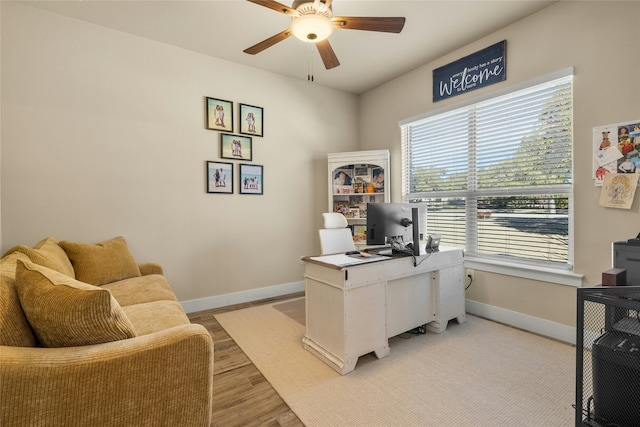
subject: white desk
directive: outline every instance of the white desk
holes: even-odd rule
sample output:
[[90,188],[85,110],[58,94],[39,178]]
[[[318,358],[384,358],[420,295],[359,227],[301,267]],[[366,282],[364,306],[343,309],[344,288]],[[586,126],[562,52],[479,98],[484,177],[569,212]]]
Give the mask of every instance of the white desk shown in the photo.
[[305,257],[306,331],[302,345],[342,375],[349,373],[354,369],[359,357],[373,351],[379,359],[390,354],[388,338],[427,324],[427,329],[433,332],[440,333],[444,331],[449,320],[455,319],[460,323],[466,322],[463,274],[463,251],[459,249],[442,249],[438,252],[416,258],[419,266],[414,267],[412,257],[403,257],[377,262],[341,267]]

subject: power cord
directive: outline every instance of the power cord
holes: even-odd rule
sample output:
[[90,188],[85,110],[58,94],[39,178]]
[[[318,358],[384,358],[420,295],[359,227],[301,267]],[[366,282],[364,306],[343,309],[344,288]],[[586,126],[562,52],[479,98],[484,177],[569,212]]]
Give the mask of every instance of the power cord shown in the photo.
[[401,241],[393,240],[390,243],[391,248],[397,252],[403,253],[408,255],[412,257],[414,266],[415,267],[419,266],[423,262],[432,254],[428,252],[426,256],[418,263],[414,252],[412,248],[408,247],[408,245],[404,243],[403,238]]
[[414,267],[416,267],[418,266],[428,258],[431,254],[431,252],[427,252],[426,256],[418,263],[417,264],[415,256],[413,257],[414,259]]
[[409,333],[413,334],[414,335],[419,335],[426,334],[427,332],[426,328],[426,324],[419,326],[409,331]]
[[409,339],[415,335],[422,335],[427,333],[426,324],[417,327],[398,335],[399,338],[405,339]]
[[467,275],[467,276],[469,279],[469,284],[465,287],[465,291],[470,287],[473,282],[473,276],[470,274]]

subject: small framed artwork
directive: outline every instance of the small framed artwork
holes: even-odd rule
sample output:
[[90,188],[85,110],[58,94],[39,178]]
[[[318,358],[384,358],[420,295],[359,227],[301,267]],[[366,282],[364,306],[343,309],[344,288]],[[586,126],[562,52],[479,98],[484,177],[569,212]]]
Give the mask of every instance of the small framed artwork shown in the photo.
[[207,161],[207,193],[233,194],[233,163],[227,163],[211,161]]
[[360,218],[360,209],[358,208],[351,208],[350,206],[348,214],[344,215],[348,218]]
[[366,243],[366,226],[364,225],[354,225],[353,232],[353,238],[354,242],[361,243]]
[[348,186],[352,185],[353,181],[353,168],[342,168],[334,170],[333,174],[334,182],[334,186]]
[[376,193],[380,192],[384,193],[385,189],[384,180],[384,169],[382,168],[374,168],[372,172],[374,188]]
[[240,194],[263,194],[264,177],[262,165],[239,164],[239,182]]
[[240,103],[240,107],[239,122],[240,134],[260,136],[260,137],[264,136],[263,127],[264,122],[263,118],[264,118],[263,108]]
[[252,159],[252,139],[251,137],[228,134],[221,134],[221,158],[230,159],[246,160],[251,161]]
[[360,178],[366,181],[369,177],[369,169],[367,165],[356,165],[354,169],[356,178]]
[[207,97],[206,99],[207,103],[207,129],[214,130],[233,132],[233,102],[220,99]]

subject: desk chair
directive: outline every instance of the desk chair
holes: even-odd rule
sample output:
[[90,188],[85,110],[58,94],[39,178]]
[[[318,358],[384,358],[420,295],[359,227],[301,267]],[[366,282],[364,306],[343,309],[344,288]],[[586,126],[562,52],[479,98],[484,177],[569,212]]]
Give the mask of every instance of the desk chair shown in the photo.
[[324,221],[324,229],[320,229],[319,232],[322,255],[347,252],[356,250],[351,231],[348,227],[347,229],[348,224],[347,220],[343,214],[339,213],[323,213]]

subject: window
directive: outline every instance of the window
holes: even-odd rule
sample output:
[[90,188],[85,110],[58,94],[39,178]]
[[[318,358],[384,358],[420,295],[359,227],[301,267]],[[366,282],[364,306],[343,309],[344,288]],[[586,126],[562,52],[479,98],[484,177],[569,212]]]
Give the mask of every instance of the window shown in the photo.
[[465,258],[484,263],[497,263],[535,270],[540,268],[570,270],[572,263],[572,70],[565,71],[490,98],[476,99],[472,102],[401,122],[403,167],[402,176],[403,201],[423,202],[428,204],[427,233],[442,235],[442,245],[465,248]]

